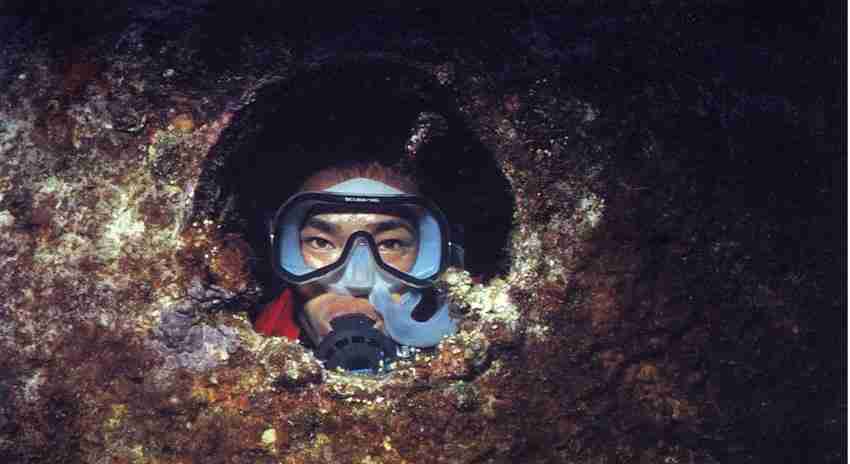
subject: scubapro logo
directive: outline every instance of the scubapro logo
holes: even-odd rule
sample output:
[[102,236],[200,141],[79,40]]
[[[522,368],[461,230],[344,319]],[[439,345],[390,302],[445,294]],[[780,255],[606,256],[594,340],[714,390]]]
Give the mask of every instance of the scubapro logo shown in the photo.
[[345,202],[365,202],[376,203],[380,203],[380,200],[376,198],[370,198],[350,197],[344,197]]

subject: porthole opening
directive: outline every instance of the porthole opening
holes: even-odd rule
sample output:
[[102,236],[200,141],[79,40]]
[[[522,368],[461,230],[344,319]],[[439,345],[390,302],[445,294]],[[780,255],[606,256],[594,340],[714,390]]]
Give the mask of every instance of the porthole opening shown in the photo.
[[[493,157],[476,136],[458,110],[452,92],[438,83],[429,73],[410,66],[382,61],[336,62],[295,73],[292,78],[273,83],[257,91],[254,101],[236,113],[211,153],[197,190],[194,215],[220,223],[226,232],[239,234],[252,246],[251,270],[262,290],[261,302],[273,301],[287,286],[272,269],[269,225],[280,206],[301,187],[306,178],[322,169],[343,164],[374,162],[384,166],[400,167],[415,175],[421,195],[433,201],[443,211],[451,227],[452,241],[462,244],[466,271],[484,281],[508,271],[508,246],[514,202],[510,186]],[[418,321],[431,315],[413,314]]]
[[330,64],[299,72],[291,79],[272,84],[258,91],[254,102],[238,113],[213,150],[198,188],[195,212],[221,222],[228,231],[242,234],[251,245],[254,255],[252,270],[267,293],[278,287],[269,259],[269,241],[267,223],[282,203],[297,190],[306,177],[321,168],[348,162],[373,161],[394,166],[408,157],[419,174],[423,194],[439,205],[453,226],[453,237],[464,244],[466,269],[485,280],[507,271],[508,238],[511,226],[513,199],[509,185],[490,152],[483,146],[458,112],[453,95],[426,72],[398,63],[356,61]]

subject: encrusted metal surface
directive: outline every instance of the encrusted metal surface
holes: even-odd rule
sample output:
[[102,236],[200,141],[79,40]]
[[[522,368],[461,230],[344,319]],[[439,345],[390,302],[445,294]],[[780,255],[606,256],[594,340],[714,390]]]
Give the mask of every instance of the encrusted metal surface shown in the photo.
[[[477,34],[458,24],[431,25],[436,10],[388,9],[358,17],[371,28],[357,29],[331,21],[310,31],[283,6],[211,9],[205,2],[140,2],[122,11],[101,5],[79,18],[88,28],[82,38],[33,17],[2,19],[14,39],[0,45],[0,395],[0,456],[4,462],[175,463],[202,462],[288,463],[565,462],[750,462],[781,455],[840,462],[846,399],[826,380],[832,368],[821,341],[845,337],[824,313],[845,311],[830,256],[846,249],[827,232],[835,225],[828,208],[812,207],[840,196],[827,162],[807,153],[779,168],[801,172],[810,186],[785,193],[776,184],[759,184],[747,175],[770,172],[771,158],[751,157],[765,168],[750,168],[744,152],[753,145],[737,129],[748,116],[786,118],[769,123],[834,155],[839,144],[822,119],[834,109],[802,93],[757,99],[758,90],[708,74],[638,75],[630,88],[619,50],[669,65],[665,38],[653,36],[644,49],[628,38],[617,45],[592,35],[618,29],[640,36],[653,29],[651,19],[712,25],[712,16],[697,7],[600,10],[597,21],[577,22],[583,3],[487,15]],[[258,90],[336,60],[391,62],[426,72],[457,97],[464,120],[492,154],[516,198],[507,265],[486,283],[453,269],[440,284],[455,298],[463,318],[460,332],[379,379],[325,372],[311,353],[295,343],[259,336],[252,329],[246,313],[258,302],[260,285],[251,272],[251,244],[224,229],[213,212],[229,211],[203,172],[223,163],[230,147],[219,147],[224,130],[240,130],[228,143],[248,143]],[[693,52],[724,50],[723,38],[707,30]],[[682,141],[673,120],[704,136]],[[264,16],[280,21],[279,27],[251,26]],[[807,232],[819,246],[800,245]],[[572,37],[560,25],[578,27]]]

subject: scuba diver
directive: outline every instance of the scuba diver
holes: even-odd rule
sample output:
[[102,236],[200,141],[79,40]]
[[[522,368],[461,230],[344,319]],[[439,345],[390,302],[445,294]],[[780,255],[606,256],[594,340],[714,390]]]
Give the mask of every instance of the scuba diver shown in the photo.
[[[434,349],[444,336],[456,333],[459,321],[452,318],[452,303],[434,284],[448,267],[468,268],[483,279],[497,272],[505,255],[513,216],[511,188],[501,169],[459,112],[451,89],[434,79],[431,74],[405,64],[357,59],[312,68],[257,93],[257,111],[247,114],[258,132],[251,143],[234,142],[234,147],[245,147],[221,168],[224,186],[218,195],[232,195],[237,229],[245,233],[256,255],[254,271],[269,301],[252,314],[255,329],[264,335],[288,337],[312,349],[328,368],[375,372],[422,349]],[[461,246],[463,233],[475,238],[475,246],[466,254]]]
[[388,370],[393,361],[408,356],[418,348],[435,347],[444,336],[457,332],[457,322],[452,318],[448,298],[434,288],[434,281],[450,266],[463,267],[463,248],[452,240],[446,217],[434,203],[421,195],[417,181],[397,169],[375,163],[361,162],[322,169],[309,177],[297,192],[282,204],[270,224],[271,259],[275,274],[288,285],[280,295],[261,310],[254,324],[257,331],[270,336],[284,336],[310,346],[329,369],[339,368],[356,372],[380,372]]

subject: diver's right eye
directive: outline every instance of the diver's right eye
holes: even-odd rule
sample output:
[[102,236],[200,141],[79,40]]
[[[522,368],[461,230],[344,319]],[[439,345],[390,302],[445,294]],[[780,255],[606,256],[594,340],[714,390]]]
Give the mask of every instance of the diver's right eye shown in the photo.
[[308,246],[311,249],[319,251],[329,251],[334,249],[333,243],[323,238],[319,237],[307,237],[302,239],[302,242]]

